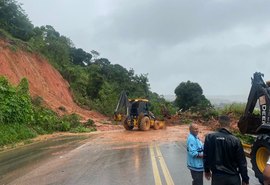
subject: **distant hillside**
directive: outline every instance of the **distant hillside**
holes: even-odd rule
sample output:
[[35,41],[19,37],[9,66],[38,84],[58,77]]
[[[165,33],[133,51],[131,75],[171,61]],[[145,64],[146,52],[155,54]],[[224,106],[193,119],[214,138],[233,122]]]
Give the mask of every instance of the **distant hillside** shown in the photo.
[[228,104],[237,103],[246,103],[247,101],[247,95],[230,95],[224,96],[224,95],[222,96],[206,96],[210,101],[213,105],[218,107],[221,106]]
[[[237,103],[246,103],[247,101],[248,95],[226,95],[228,96],[222,95],[218,95],[214,96],[206,96],[206,97],[213,105],[218,107],[221,106],[228,104]],[[164,98],[168,101],[174,101],[175,99],[175,95],[164,95]]]

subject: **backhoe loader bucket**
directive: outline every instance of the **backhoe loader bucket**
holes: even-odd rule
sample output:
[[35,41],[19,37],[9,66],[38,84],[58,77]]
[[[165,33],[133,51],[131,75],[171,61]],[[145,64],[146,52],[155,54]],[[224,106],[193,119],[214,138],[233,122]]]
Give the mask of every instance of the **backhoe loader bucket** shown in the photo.
[[238,123],[238,127],[241,133],[244,134],[256,134],[256,132],[257,128],[261,125],[261,121],[260,116],[254,115],[251,115],[247,116],[241,116],[241,117]]
[[114,118],[113,116],[114,120],[115,121],[122,121],[123,117],[123,115],[119,113],[114,113]]
[[166,128],[166,124],[165,121],[158,121],[159,123],[159,129],[165,129]]

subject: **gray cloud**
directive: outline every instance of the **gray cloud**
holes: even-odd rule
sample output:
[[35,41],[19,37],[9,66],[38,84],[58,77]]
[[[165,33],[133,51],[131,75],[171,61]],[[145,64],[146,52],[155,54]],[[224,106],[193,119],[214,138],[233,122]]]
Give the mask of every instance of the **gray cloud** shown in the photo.
[[270,65],[268,60],[270,56],[270,10],[270,1],[266,0],[255,1],[251,0],[206,0],[202,1],[194,0],[172,0],[168,1],[158,0],[140,0],[136,1],[126,0],[80,0],[76,1],[68,0],[49,0],[36,2],[32,0],[19,0],[35,25],[43,25],[48,24],[53,26],[62,34],[68,37],[75,43],[76,47],[80,47],[87,51],[96,50],[100,52],[102,56],[107,58],[113,63],[118,63],[127,68],[133,68],[136,73],[148,74],[152,90],[160,94],[174,94],[174,89],[183,81],[191,80],[200,84],[206,95],[226,95],[239,94],[247,96],[250,86],[250,78],[256,70],[265,73],[266,80],[270,79]]
[[[138,3],[131,6],[123,6],[111,14],[109,21],[103,20],[111,23],[101,25],[104,26],[99,34],[104,35],[103,32],[111,31],[110,37],[111,36],[125,40],[135,42],[143,40],[145,42],[152,42],[155,44],[178,44],[178,43],[199,37],[225,31],[237,26],[256,26],[266,25],[264,24],[270,20],[267,17],[270,4],[266,1],[261,4],[254,1],[238,1],[238,4],[233,1],[226,1],[222,2],[212,1],[195,1],[185,0],[180,1],[176,0],[166,1],[160,1],[152,0],[150,1],[139,1]],[[103,17],[106,19],[109,17]]]

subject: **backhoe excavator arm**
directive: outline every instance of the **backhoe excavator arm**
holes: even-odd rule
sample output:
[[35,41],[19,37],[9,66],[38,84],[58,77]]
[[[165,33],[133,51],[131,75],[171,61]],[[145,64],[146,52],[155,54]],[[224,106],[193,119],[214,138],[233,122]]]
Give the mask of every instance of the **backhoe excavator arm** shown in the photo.
[[268,100],[269,98],[269,93],[267,91],[267,87],[265,83],[262,78],[263,74],[261,73],[254,73],[254,78],[251,78],[252,82],[252,84],[248,99],[248,100],[245,111],[245,115],[252,114],[253,111],[257,101],[259,97],[263,96],[264,95],[268,96]]
[[[248,102],[247,102],[244,115],[239,119],[238,125],[240,132],[244,134],[245,133],[255,134],[256,133],[263,132],[267,127],[268,133],[270,129],[269,107],[270,103],[270,90],[269,88],[262,79],[263,75],[262,73],[257,72],[253,74],[255,76],[251,79],[252,83],[251,89],[248,98]],[[259,100],[261,114],[262,115],[258,116],[253,115],[253,111],[256,105],[258,98]]]
[[119,98],[116,108],[114,112],[114,120],[117,121],[121,121],[122,119],[122,115],[124,115],[128,116],[130,111],[130,105],[127,95],[125,91],[122,91]]

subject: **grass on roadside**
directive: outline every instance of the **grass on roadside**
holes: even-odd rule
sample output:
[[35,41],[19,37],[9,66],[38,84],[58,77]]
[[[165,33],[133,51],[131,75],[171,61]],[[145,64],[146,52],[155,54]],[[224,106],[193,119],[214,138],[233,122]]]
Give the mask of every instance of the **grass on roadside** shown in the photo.
[[33,138],[37,136],[37,133],[25,125],[19,124],[11,124],[3,125],[5,124],[0,124],[0,146],[5,146],[3,145],[11,144],[19,142],[23,140],[26,140],[30,138]]

